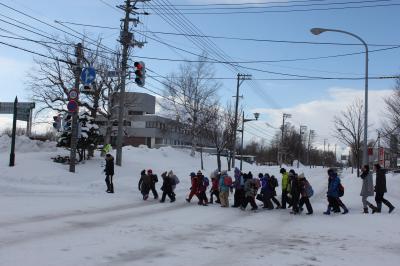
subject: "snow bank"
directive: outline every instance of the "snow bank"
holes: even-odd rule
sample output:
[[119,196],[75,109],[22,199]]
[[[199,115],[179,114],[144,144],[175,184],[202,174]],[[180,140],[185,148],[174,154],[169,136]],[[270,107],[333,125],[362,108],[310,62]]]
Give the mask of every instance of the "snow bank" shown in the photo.
[[[55,151],[57,150],[56,146],[56,142],[32,140],[29,138],[25,136],[17,136],[16,139],[15,145],[15,150],[18,152],[48,152]],[[1,136],[0,137],[0,152],[9,152],[11,148],[11,138],[7,135],[3,135]]]

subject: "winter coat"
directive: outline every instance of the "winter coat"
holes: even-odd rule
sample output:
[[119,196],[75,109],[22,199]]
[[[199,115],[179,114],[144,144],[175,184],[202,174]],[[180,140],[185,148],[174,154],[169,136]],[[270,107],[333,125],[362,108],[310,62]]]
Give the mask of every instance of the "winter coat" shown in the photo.
[[[269,176],[265,176],[261,178],[260,177],[261,188],[261,192],[264,196],[265,197],[269,198],[273,196],[274,196],[274,189],[272,189],[271,184],[271,180]],[[275,193],[276,195],[276,192]]]
[[197,176],[193,176],[195,177],[191,177],[191,191],[195,191],[195,193],[198,189],[198,183],[197,178],[198,180]]
[[224,181],[225,177],[229,176],[226,174],[222,174],[218,182],[219,182],[219,191],[222,192],[229,192],[230,187],[226,185],[225,185]]
[[257,194],[258,189],[256,184],[256,180],[252,178],[250,178],[246,180],[244,185],[245,195],[247,197],[255,197]]
[[174,182],[172,178],[168,176],[166,172],[162,174],[163,183],[161,187],[161,190],[166,193],[172,193],[173,191],[173,184]]
[[211,191],[218,191],[219,189],[219,181],[218,177],[215,177],[211,179],[212,186],[211,187]]
[[207,186],[204,183],[204,178],[206,178],[202,175],[198,175],[200,176],[197,176],[197,183],[198,181],[197,191],[198,193],[205,192],[207,190]]
[[291,174],[289,175],[290,193],[291,194],[293,198],[298,198],[300,194],[298,180],[297,175]]
[[153,174],[150,175],[152,184],[153,185],[158,182],[158,178],[157,175]]
[[286,172],[282,174],[282,179],[281,184],[282,182],[282,191],[290,192],[288,191],[290,191],[289,180],[289,176],[287,172]]
[[338,198],[339,196],[339,190],[340,178],[336,175],[329,177],[328,185],[328,189],[327,196],[329,197]]
[[384,169],[378,169],[376,173],[375,191],[377,193],[378,193],[382,194],[387,192],[386,181],[386,170]]
[[141,177],[138,184],[138,187],[140,191],[149,191],[152,183],[151,178],[152,177],[142,172],[141,175]]
[[106,175],[114,175],[114,160],[113,156],[106,157],[106,162],[105,169],[104,171]]
[[302,197],[308,197],[306,189],[307,186],[309,186],[309,182],[304,177],[302,178],[298,178],[298,188],[299,192]]
[[360,196],[374,196],[374,190],[372,173],[370,172],[363,172],[361,175],[362,181],[363,179],[362,187],[361,191]]
[[244,187],[244,183],[245,183],[242,175],[241,174],[240,170],[237,168],[235,168],[234,173],[234,177],[235,179],[233,183],[233,187],[236,189],[243,189]]

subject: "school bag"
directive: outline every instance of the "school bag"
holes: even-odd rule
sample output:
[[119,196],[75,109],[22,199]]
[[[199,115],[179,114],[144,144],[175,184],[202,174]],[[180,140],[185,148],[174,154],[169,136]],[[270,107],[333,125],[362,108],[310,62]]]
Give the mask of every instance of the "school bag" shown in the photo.
[[307,180],[305,186],[305,191],[308,198],[311,198],[313,196],[314,192],[312,187]]
[[209,185],[209,181],[208,177],[204,177],[203,181],[203,185],[206,187],[210,186]]
[[180,182],[179,178],[175,175],[172,176],[174,177],[172,177],[174,185],[176,185],[180,183]]
[[271,176],[270,178],[270,182],[272,183],[270,183],[273,188],[278,187],[279,186],[278,181],[276,178]]
[[232,186],[233,182],[231,177],[229,176],[225,176],[223,181],[225,186],[229,186],[228,187]]
[[338,189],[338,193],[339,197],[345,196],[344,195],[344,186],[340,183],[339,182]]

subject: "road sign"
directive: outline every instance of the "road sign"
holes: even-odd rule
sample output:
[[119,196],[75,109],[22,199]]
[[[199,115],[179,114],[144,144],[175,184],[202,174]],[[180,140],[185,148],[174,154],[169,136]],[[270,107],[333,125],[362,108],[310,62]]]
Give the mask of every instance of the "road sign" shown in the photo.
[[74,100],[78,99],[79,93],[78,94],[78,90],[75,89],[71,89],[69,92],[69,100]]
[[82,72],[81,73],[81,82],[85,85],[91,84],[95,79],[96,76],[95,69],[91,67],[86,67],[88,68],[83,68]]
[[67,105],[67,108],[69,112],[76,112],[78,108],[78,105],[76,101],[74,100],[70,100]]

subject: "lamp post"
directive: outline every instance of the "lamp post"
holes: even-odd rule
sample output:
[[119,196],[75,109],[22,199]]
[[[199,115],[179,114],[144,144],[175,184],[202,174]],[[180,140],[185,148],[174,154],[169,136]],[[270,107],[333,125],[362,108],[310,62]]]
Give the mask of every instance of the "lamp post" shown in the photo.
[[368,155],[368,148],[367,137],[368,131],[367,133],[368,125],[368,45],[363,39],[356,35],[352,33],[346,31],[335,29],[315,28],[313,28],[310,30],[312,34],[317,35],[321,34],[321,33],[329,31],[332,32],[337,32],[345,34],[352,36],[357,39],[364,45],[365,49],[365,96],[364,103],[365,107],[364,114],[364,133],[363,164],[365,165],[369,164]]
[[236,131],[242,132],[241,133],[241,149],[240,154],[241,152],[240,161],[240,169],[242,172],[243,160],[243,148],[244,130],[244,123],[247,122],[258,120],[260,113],[254,113],[254,115],[255,119],[245,119],[244,115],[244,111],[243,113],[242,122],[242,129]]

